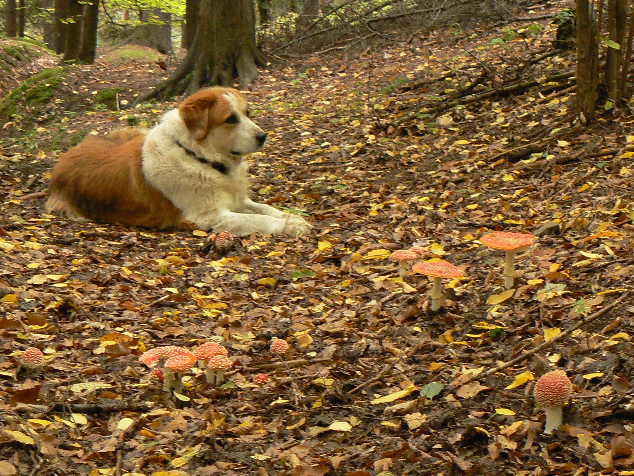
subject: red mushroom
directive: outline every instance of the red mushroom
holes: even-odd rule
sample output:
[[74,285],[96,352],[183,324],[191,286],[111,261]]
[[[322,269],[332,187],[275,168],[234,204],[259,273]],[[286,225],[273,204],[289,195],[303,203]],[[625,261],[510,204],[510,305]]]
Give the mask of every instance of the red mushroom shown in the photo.
[[161,346],[149,350],[145,352],[139,357],[139,361],[151,368],[158,367],[161,362],[166,360],[171,357],[178,355],[193,356],[192,352],[182,347],[176,346]]
[[442,291],[441,280],[443,278],[457,278],[463,276],[463,271],[459,268],[445,260],[436,260],[417,263],[412,268],[414,272],[426,275],[434,280],[430,295],[431,301],[431,311],[438,311],[444,304],[444,295]]
[[415,251],[411,250],[397,250],[391,253],[389,259],[398,263],[399,265],[399,275],[403,280],[410,269],[410,263],[420,257]]
[[278,337],[274,337],[270,345],[270,350],[272,353],[283,354],[287,352],[288,351],[290,346],[286,340],[277,338]]
[[534,394],[537,405],[544,408],[546,416],[545,428],[544,433],[550,434],[561,426],[563,417],[563,407],[568,401],[572,392],[572,384],[564,370],[555,370],[542,375],[535,385]]
[[480,238],[481,243],[491,248],[505,251],[504,272],[505,289],[511,289],[514,285],[515,274],[514,265],[514,257],[516,253],[532,245],[536,239],[536,236],[532,234],[508,232],[497,231],[485,235]]
[[170,357],[166,360],[163,368],[164,374],[164,390],[169,392],[173,389],[178,392],[182,392],[182,385],[181,374],[182,374],[191,369],[196,362],[196,358],[191,353],[190,355],[184,354],[178,354]]
[[206,360],[216,355],[221,355],[228,356],[228,350],[223,346],[214,342],[206,342],[197,347],[193,352],[198,360]]
[[44,364],[44,354],[37,348],[33,347],[29,347],[22,352],[18,358],[19,362],[18,373],[21,367],[22,368],[26,369],[26,374],[37,374],[41,368]]
[[227,356],[221,355],[216,355],[207,360],[205,376],[206,376],[206,380],[209,385],[217,386],[222,384],[224,380],[224,371],[230,368],[234,364]]
[[259,384],[257,385],[262,385],[268,382],[269,378],[268,374],[264,373],[258,373],[260,374],[256,374],[253,378],[255,383]]

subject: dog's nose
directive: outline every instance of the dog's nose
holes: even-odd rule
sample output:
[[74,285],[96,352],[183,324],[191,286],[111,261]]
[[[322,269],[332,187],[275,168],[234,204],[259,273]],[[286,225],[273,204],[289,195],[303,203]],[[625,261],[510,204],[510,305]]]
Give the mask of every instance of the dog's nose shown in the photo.
[[263,132],[257,135],[256,138],[259,145],[260,146],[261,146],[265,143],[267,136],[267,134]]

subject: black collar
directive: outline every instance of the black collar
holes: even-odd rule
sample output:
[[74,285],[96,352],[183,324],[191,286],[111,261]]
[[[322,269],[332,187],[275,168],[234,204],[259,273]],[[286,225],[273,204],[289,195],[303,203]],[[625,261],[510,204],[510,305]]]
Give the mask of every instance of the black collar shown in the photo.
[[211,167],[219,172],[219,173],[227,175],[229,172],[227,165],[221,162],[215,161],[210,161],[204,157],[198,155],[193,151],[189,149],[177,140],[176,144],[183,149],[186,153],[200,162],[200,163],[211,166]]

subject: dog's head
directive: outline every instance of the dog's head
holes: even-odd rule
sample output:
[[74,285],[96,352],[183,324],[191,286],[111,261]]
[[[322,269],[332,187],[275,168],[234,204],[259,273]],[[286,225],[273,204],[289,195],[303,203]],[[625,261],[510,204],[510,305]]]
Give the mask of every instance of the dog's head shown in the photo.
[[219,87],[213,87],[199,91],[183,100],[178,107],[180,116],[194,139],[204,151],[214,152],[237,157],[257,151],[263,146],[267,135],[248,117],[247,102],[244,96],[235,89]]

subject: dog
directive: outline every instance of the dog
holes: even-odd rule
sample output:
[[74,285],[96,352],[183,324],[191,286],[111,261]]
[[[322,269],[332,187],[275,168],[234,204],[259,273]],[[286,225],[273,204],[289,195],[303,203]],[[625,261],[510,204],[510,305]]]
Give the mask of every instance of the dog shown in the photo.
[[238,91],[230,88],[213,87],[201,90],[183,100],[176,109],[167,112],[156,126],[148,131],[125,129],[103,136],[90,136],[64,154],[53,168],[46,211],[74,218],[159,229],[193,229],[227,231],[237,236],[244,236],[252,233],[302,235],[310,231],[311,225],[299,216],[283,212],[271,206],[249,199],[248,162],[244,157],[262,148],[268,135],[248,117],[246,98]]

